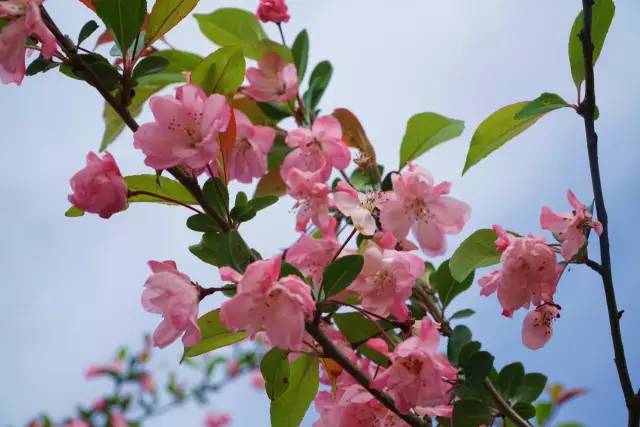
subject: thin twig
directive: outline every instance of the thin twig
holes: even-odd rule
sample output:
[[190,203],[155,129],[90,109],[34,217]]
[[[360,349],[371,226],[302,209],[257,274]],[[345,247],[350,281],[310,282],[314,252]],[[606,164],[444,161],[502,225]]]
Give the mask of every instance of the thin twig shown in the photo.
[[189,209],[199,214],[203,214],[203,212],[186,203],[184,203],[175,199],[155,193],[147,191],[141,190],[132,190],[128,191],[128,198],[134,197],[138,195],[145,195],[157,198],[173,204],[180,205]]
[[502,413],[510,419],[516,426],[521,427],[531,427],[531,424],[521,417],[502,397],[488,378],[485,378],[484,385],[487,390],[491,395],[498,408],[502,411]]

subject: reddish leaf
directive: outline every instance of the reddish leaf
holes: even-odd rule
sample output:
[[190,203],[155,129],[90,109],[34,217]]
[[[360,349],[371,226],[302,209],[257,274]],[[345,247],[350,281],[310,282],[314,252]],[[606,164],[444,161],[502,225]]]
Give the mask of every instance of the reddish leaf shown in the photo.
[[276,168],[271,171],[261,178],[258,183],[255,192],[254,197],[262,197],[266,196],[273,195],[280,197],[286,193],[286,185],[282,179],[280,175],[280,169]]
[[85,6],[94,11],[96,10],[94,3],[93,5],[93,0],[80,0]]
[[236,123],[234,111],[232,108],[229,123],[227,127],[226,131],[220,134],[220,143],[223,166],[223,179],[226,185],[228,183],[229,160],[230,160],[233,148],[236,142]]

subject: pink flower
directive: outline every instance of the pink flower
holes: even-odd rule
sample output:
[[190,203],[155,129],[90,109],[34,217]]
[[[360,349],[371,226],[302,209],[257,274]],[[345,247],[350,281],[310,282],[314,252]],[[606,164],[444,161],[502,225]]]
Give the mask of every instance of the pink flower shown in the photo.
[[134,146],[144,152],[146,165],[158,170],[179,166],[185,166],[197,172],[201,171],[210,162],[215,160],[220,150],[218,134],[226,130],[230,117],[231,111],[224,95],[216,94],[207,97],[203,90],[191,83],[177,87],[175,98],[171,96],[153,96],[150,101],[150,106],[155,118],[154,122],[144,124],[134,133]]
[[119,375],[123,373],[123,365],[121,361],[117,360],[103,366],[91,365],[85,370],[85,378],[88,379],[96,378],[105,375],[110,374],[114,374]]
[[359,296],[363,308],[385,318],[391,314],[400,321],[407,320],[408,312],[405,302],[411,295],[416,281],[424,272],[424,265],[420,258],[410,253],[391,250],[382,250],[375,245],[371,244],[366,249],[364,253],[364,265],[361,273],[348,289]]
[[91,407],[93,411],[97,412],[101,412],[105,410],[107,406],[108,403],[106,398],[102,397],[100,398],[99,398],[93,403]]
[[228,414],[222,413],[211,413],[206,416],[204,423],[205,427],[224,427],[230,424],[232,419]]
[[496,243],[497,247],[502,250],[501,261],[503,266],[502,270],[491,272],[478,280],[481,287],[481,295],[486,296],[496,292],[503,309],[503,314],[510,317],[513,312],[520,308],[528,308],[530,304],[537,306],[545,302],[551,302],[556,290],[560,269],[554,253],[543,238],[531,236],[523,237],[517,237],[509,235],[497,224],[493,228],[498,236]]
[[245,114],[237,110],[234,111],[236,122],[236,141],[230,158],[229,171],[230,179],[235,179],[243,183],[250,183],[253,177],[258,178],[264,176],[267,172],[267,155],[273,144],[275,137],[275,129],[265,126],[254,126],[250,121]]
[[401,240],[405,238],[411,228],[421,248],[428,256],[436,256],[444,254],[446,247],[445,234],[456,234],[460,232],[470,216],[470,207],[465,203],[445,195],[450,192],[451,184],[445,181],[435,185],[432,175],[427,171],[411,164],[405,173],[392,175],[393,190],[393,197],[388,201],[382,204],[380,208],[381,212],[380,219],[384,230],[391,231],[397,239]]
[[285,140],[286,144],[295,149],[285,158],[281,168],[281,177],[286,181],[288,176],[293,169],[309,172],[315,172],[320,171],[322,181],[326,181],[330,176],[332,168],[343,169],[349,165],[351,155],[349,149],[342,139],[342,130],[340,124],[335,117],[329,115],[316,118],[311,129],[299,128],[289,131]]
[[43,0],[5,0],[0,2],[0,17],[9,21],[0,32],[0,79],[4,84],[13,83],[20,85],[25,75],[26,69],[25,63],[26,43],[28,37],[34,37],[42,43],[41,54],[45,59],[51,59],[56,50],[57,46],[55,38],[43,22],[39,7]]
[[332,201],[329,198],[330,189],[320,178],[319,173],[304,172],[294,168],[289,174],[285,182],[287,186],[287,193],[298,202],[293,206],[298,209],[296,220],[296,231],[305,232],[307,226],[310,221],[325,234],[331,233],[335,229],[336,221],[329,213],[329,209],[332,205]]
[[259,369],[255,369],[250,372],[250,379],[252,387],[257,390],[262,391],[263,391],[266,383]]
[[320,418],[314,423],[312,427],[359,427],[363,426],[372,427],[406,427],[406,423],[383,405],[361,386],[357,384],[353,384],[337,389],[335,395],[329,391],[320,391],[315,400],[316,411],[320,414]]
[[250,85],[242,89],[244,93],[253,99],[260,102],[272,102],[276,103],[285,102],[296,96],[299,84],[295,65],[286,63],[281,56],[274,52],[264,53],[258,63],[258,68],[251,67],[246,70],[246,77]]
[[101,217],[106,219],[115,213],[125,209],[128,201],[127,186],[113,157],[108,152],[101,158],[91,151],[87,156],[86,166],[78,172],[71,178],[70,183],[73,192],[67,199],[77,208],[87,212],[96,213]]
[[279,24],[283,22],[288,22],[290,18],[285,0],[261,0],[256,13],[256,14],[262,22],[271,22]]
[[112,413],[110,419],[109,427],[128,427],[129,425],[124,416],[120,413],[115,412],[117,413]]
[[336,240],[334,235],[330,234],[326,237],[319,239],[313,238],[306,234],[302,234],[299,240],[290,247],[286,253],[286,261],[300,270],[304,275],[312,278],[314,284],[319,285],[321,281],[324,270],[331,262],[340,246]]
[[187,347],[195,346],[201,339],[201,333],[197,322],[198,316],[199,293],[186,274],[179,272],[174,261],[149,261],[149,266],[153,273],[147,280],[142,295],[142,305],[146,311],[162,315],[163,320],[153,334],[153,342],[156,347],[165,348],[183,334],[182,339],[183,344]]
[[392,365],[373,380],[372,386],[385,391],[393,398],[399,411],[406,413],[412,408],[421,407],[424,412],[429,413],[431,409],[441,414],[443,406],[448,405],[452,396],[452,384],[456,381],[457,371],[449,362],[446,357],[438,353],[438,348],[440,336],[436,326],[429,318],[423,318],[419,336],[414,336],[400,343],[391,355]]
[[143,372],[139,378],[139,382],[143,390],[147,392],[154,392],[156,388],[155,382],[153,376],[150,372]]
[[552,335],[552,322],[556,319],[560,317],[560,307],[552,303],[546,303],[539,306],[527,314],[523,321],[522,338],[523,344],[528,348],[534,350],[543,347]]
[[598,221],[592,219],[592,215],[584,204],[579,201],[571,190],[568,190],[567,195],[568,201],[574,209],[572,213],[565,213],[559,214],[546,207],[543,207],[540,218],[541,228],[548,230],[556,234],[558,240],[562,242],[561,251],[562,256],[568,261],[572,260],[578,252],[586,243],[586,231],[592,227],[599,236],[602,232],[602,224]]
[[72,419],[65,424],[65,427],[90,427],[90,425],[86,422],[82,420],[76,419]]
[[227,360],[226,365],[226,369],[228,377],[233,378],[237,376],[240,372],[241,366],[240,368],[240,364],[237,359],[233,358],[231,358]]
[[264,330],[269,339],[274,346],[284,349],[297,349],[301,347],[304,334],[304,319],[310,317],[314,310],[314,302],[311,295],[311,288],[294,274],[279,279],[281,261],[279,255],[270,259],[257,261],[249,265],[243,275],[229,267],[221,267],[220,274],[222,279],[237,283],[237,294],[222,305],[220,316],[224,324],[230,329],[236,331],[245,330],[253,337],[259,330]]
[[388,198],[387,194],[382,192],[372,191],[365,194],[358,192],[352,187],[343,181],[340,181],[337,185],[334,195],[334,201],[337,209],[352,220],[354,226],[360,234],[368,236],[374,235],[377,229],[377,225],[373,215],[374,211],[378,209]]

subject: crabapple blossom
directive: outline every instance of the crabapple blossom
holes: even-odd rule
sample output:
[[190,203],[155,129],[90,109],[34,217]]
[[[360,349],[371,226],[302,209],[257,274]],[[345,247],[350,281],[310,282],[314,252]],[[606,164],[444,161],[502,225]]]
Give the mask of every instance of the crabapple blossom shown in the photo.
[[208,97],[202,89],[192,84],[186,84],[176,88],[176,97],[165,95],[152,97],[149,104],[156,121],[144,124],[134,133],[134,147],[140,149],[145,155],[145,165],[158,170],[179,166],[187,167],[198,173],[202,171],[208,163],[215,160],[220,150],[218,134],[226,130],[230,118],[231,110],[224,95],[214,94]]
[[452,366],[446,357],[438,353],[440,336],[437,326],[426,316],[421,323],[419,335],[411,337],[397,345],[394,351],[389,355],[392,362],[391,366],[372,381],[372,386],[385,391],[393,398],[399,411],[406,413],[412,408],[420,407],[423,412],[432,415],[446,416],[451,410],[447,408],[452,397],[453,385],[457,378],[457,369]]
[[152,338],[155,346],[163,348],[169,345],[181,335],[183,344],[187,347],[193,346],[201,340],[201,333],[197,321],[198,315],[199,293],[187,275],[178,271],[174,261],[148,261],[153,274],[147,279],[142,296],[142,305],[146,311],[162,315],[163,320],[155,331]]
[[97,365],[91,365],[86,369],[84,374],[86,379],[90,379],[99,377],[108,374],[121,374],[124,368],[122,363],[119,359],[108,364],[99,366]]
[[90,427],[90,425],[86,422],[82,420],[78,419],[72,419],[65,424],[65,427]]
[[229,358],[226,363],[226,368],[227,376],[231,378],[236,377],[240,372],[240,364],[238,360],[234,358]]
[[43,22],[40,10],[41,0],[5,0],[0,2],[0,18],[8,19],[8,23],[0,30],[0,80],[6,84],[13,83],[20,85],[25,75],[26,70],[25,59],[27,38],[34,37],[41,42],[40,52],[43,58],[50,60],[57,48],[56,39]]
[[294,207],[298,209],[296,217],[296,231],[305,232],[309,221],[310,221],[324,233],[330,233],[335,229],[336,221],[329,213],[329,208],[332,207],[333,202],[329,197],[330,189],[326,183],[320,179],[319,172],[305,172],[294,168],[289,174],[285,182],[287,186],[287,193],[297,201]]
[[287,250],[285,258],[287,262],[299,269],[304,275],[312,278],[314,284],[318,285],[321,281],[324,269],[329,265],[337,252],[340,246],[333,234],[317,239],[306,234],[302,234],[298,241]]
[[109,427],[128,427],[129,425],[126,420],[124,416],[120,413],[116,412],[111,414],[110,419]]
[[229,178],[238,180],[243,183],[250,183],[253,177],[258,178],[264,176],[267,172],[267,155],[273,144],[275,137],[275,130],[267,126],[254,126],[245,114],[236,109],[234,113],[236,121],[236,142],[233,148],[229,164]]
[[541,228],[548,230],[556,234],[558,240],[562,242],[561,251],[562,256],[568,261],[574,258],[578,252],[587,242],[586,231],[591,227],[599,236],[602,232],[602,224],[598,221],[593,219],[586,205],[579,201],[571,190],[567,190],[567,198],[574,210],[570,213],[563,213],[559,214],[546,207],[542,208],[540,219]]
[[377,226],[373,214],[388,198],[387,194],[383,192],[371,191],[365,194],[357,191],[344,181],[340,181],[337,185],[333,197],[336,208],[343,214],[351,219],[355,228],[361,235],[372,236],[376,232]]
[[448,196],[451,187],[450,183],[445,181],[435,185],[432,175],[426,170],[414,165],[410,164],[406,172],[392,175],[393,190],[392,197],[380,206],[380,218],[383,229],[391,231],[397,239],[403,240],[411,229],[421,249],[429,256],[436,256],[444,254],[446,247],[445,234],[459,234],[470,216],[470,207],[465,203]]
[[261,0],[256,13],[256,14],[262,22],[271,22],[279,24],[283,22],[288,22],[290,18],[285,0]]
[[127,205],[127,186],[115,161],[111,154],[107,152],[101,158],[91,151],[86,158],[86,166],[78,172],[69,180],[73,193],[67,197],[69,202],[77,208],[87,212],[96,213],[101,217],[106,219],[115,213],[124,210]]
[[503,315],[510,317],[513,312],[520,308],[528,308],[530,304],[538,306],[545,302],[551,302],[555,293],[561,269],[557,263],[555,254],[542,237],[527,236],[523,237],[517,237],[507,234],[502,227],[495,224],[493,228],[497,235],[496,246],[502,253],[501,257],[502,269],[489,273],[478,280],[481,287],[481,295],[486,296],[497,291],[498,299],[503,308]]
[[231,418],[228,414],[222,413],[211,413],[206,416],[204,423],[204,427],[223,427],[228,426],[231,422]]
[[552,335],[552,322],[556,319],[560,317],[560,307],[552,303],[545,303],[530,311],[523,320],[522,338],[523,344],[528,348],[534,350],[543,347]]
[[258,62],[258,68],[250,67],[246,70],[246,77],[249,83],[247,87],[243,88],[244,93],[251,98],[260,102],[272,102],[276,103],[285,102],[296,96],[299,84],[295,65],[291,64],[285,62],[280,55],[274,52],[268,52],[263,55]]
[[363,308],[379,316],[385,317],[391,315],[402,322],[408,318],[408,310],[405,302],[411,295],[416,281],[424,272],[424,265],[421,259],[413,254],[387,249],[383,250],[371,243],[364,251],[364,264],[360,274],[348,289],[353,292],[359,297]]
[[253,388],[260,391],[264,390],[264,389],[266,382],[259,369],[255,369],[250,372],[250,381]]
[[329,391],[320,391],[315,400],[315,407],[320,417],[313,425],[313,427],[403,427],[407,425],[403,420],[383,405],[359,384],[353,384],[343,388],[339,388],[335,394]]
[[342,139],[342,132],[341,125],[335,117],[327,115],[316,118],[310,129],[304,128],[294,129],[288,132],[285,141],[288,146],[294,148],[285,158],[281,167],[281,176],[285,182],[293,169],[309,172],[315,172],[320,171],[321,181],[326,181],[329,177],[333,167],[337,169],[344,169],[349,165],[351,154],[347,146]]
[[314,310],[314,302],[311,295],[310,287],[297,276],[291,275],[279,278],[281,262],[280,256],[276,256],[270,259],[255,261],[247,267],[245,273],[241,274],[229,267],[220,268],[221,279],[237,283],[237,292],[234,297],[222,304],[220,318],[228,328],[235,331],[244,330],[253,337],[259,330],[264,330],[272,345],[284,349],[297,349],[301,347],[304,334],[304,319],[311,316]]

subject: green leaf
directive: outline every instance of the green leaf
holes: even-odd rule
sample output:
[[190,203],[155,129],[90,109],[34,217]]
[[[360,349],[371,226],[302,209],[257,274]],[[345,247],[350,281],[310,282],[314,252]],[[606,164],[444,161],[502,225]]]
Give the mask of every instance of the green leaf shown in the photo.
[[202,338],[200,342],[194,346],[185,348],[183,360],[212,351],[219,348],[234,344],[245,339],[247,336],[246,332],[233,332],[229,331],[220,318],[220,309],[216,309],[206,314],[198,319],[198,325],[202,334]]
[[482,425],[492,425],[493,417],[490,408],[484,403],[477,400],[469,399],[463,399],[455,402],[453,412],[453,426],[458,427],[478,427]]
[[449,318],[449,320],[457,319],[461,319],[470,317],[475,314],[475,311],[471,309],[463,309],[456,312],[452,315]]
[[473,387],[473,386],[480,385],[489,374],[493,367],[494,356],[485,351],[478,351],[471,356],[465,367],[465,372],[466,376],[465,383]]
[[93,0],[96,7],[96,12],[101,19],[112,34],[117,44],[123,52],[128,50],[140,32],[146,13],[146,0]]
[[524,377],[514,396],[514,400],[520,402],[532,402],[536,400],[544,390],[548,378],[544,375],[539,373],[527,373]]
[[249,201],[249,206],[251,206],[254,210],[259,211],[264,209],[276,203],[280,199],[275,196],[265,196],[263,197],[256,197]]
[[262,102],[258,102],[257,105],[263,112],[266,115],[276,124],[282,120],[292,115],[291,111],[286,104],[277,104]]
[[79,217],[84,215],[85,213],[84,211],[74,206],[72,206],[65,212],[65,216],[68,217]]
[[270,410],[271,418],[271,426],[276,427],[296,427],[300,425],[310,405],[317,393],[319,385],[319,366],[317,357],[306,354],[302,354],[297,360],[290,365],[289,385],[286,391],[276,399],[272,401]]
[[98,24],[93,20],[91,20],[84,24],[79,33],[78,40],[77,44],[80,45],[94,32],[99,28]]
[[565,422],[557,425],[556,427],[586,427],[584,424],[576,422]]
[[308,63],[309,49],[309,39],[308,34],[306,28],[299,33],[294,41],[291,50],[294,64],[297,70],[298,80],[300,82],[302,82],[305,74]]
[[513,409],[521,416],[526,419],[530,419],[536,415],[536,410],[534,406],[530,403],[528,402],[518,402],[513,405]]
[[481,349],[481,343],[477,341],[471,341],[462,346],[458,355],[458,366],[462,367],[466,367],[471,361],[471,357]]
[[514,362],[502,368],[498,376],[498,379],[496,385],[503,396],[510,399],[514,396],[523,380],[525,371],[521,362]]
[[258,59],[259,57],[257,46],[260,41],[268,38],[261,24],[253,13],[241,9],[233,8],[220,8],[209,14],[194,14],[202,33],[209,39],[219,46],[224,47],[236,47],[242,49],[244,55],[252,59]]
[[426,152],[439,144],[452,139],[460,135],[464,129],[464,122],[460,120],[451,119],[436,113],[428,112],[425,112],[414,115],[409,119],[400,149],[400,169],[407,163],[414,160]]
[[559,95],[545,92],[537,98],[530,102],[521,110],[515,115],[514,119],[521,119],[546,113],[564,107],[568,107],[567,102],[562,99]]
[[443,309],[447,307],[455,297],[470,287],[473,282],[474,275],[470,274],[461,281],[454,279],[450,273],[449,260],[442,263],[435,272],[434,272],[429,276],[429,280],[438,294],[443,306]]
[[244,272],[247,266],[251,263],[253,255],[251,250],[236,229],[226,232],[228,249],[231,259],[231,265],[240,272]]
[[349,312],[345,313],[338,313],[333,316],[337,327],[349,342],[354,343],[360,343],[365,341],[370,338],[380,335],[381,329],[385,329],[393,328],[391,324],[385,325],[379,324],[379,327],[372,321],[368,319],[358,312]]
[[219,267],[232,265],[231,256],[228,243],[228,238],[224,233],[208,232],[203,235],[200,243],[189,247],[189,251],[201,260],[206,263]]
[[452,256],[449,263],[449,269],[454,280],[462,281],[468,277],[475,269],[490,266],[499,263],[500,259],[500,254],[497,249],[495,243],[497,236],[495,232],[491,229],[481,229],[476,231],[461,243]]
[[463,175],[470,168],[488,155],[531,126],[542,116],[540,115],[530,116],[521,120],[516,119],[514,116],[529,103],[525,101],[503,107],[492,114],[481,123],[473,135],[463,171]]
[[203,57],[199,55],[186,51],[172,49],[168,50],[163,50],[155,52],[152,56],[155,57],[160,57],[169,61],[169,64],[164,71],[174,73],[181,73],[185,71],[191,71],[201,63],[203,59]]
[[[103,119],[105,123],[105,129],[100,147],[100,151],[104,151],[122,132],[126,126],[120,115],[107,103],[105,101],[103,113]],[[142,111],[142,108],[145,102],[155,93],[162,89],[162,86],[142,86],[140,85],[135,88],[135,95],[132,100],[129,110],[133,117],[137,117]]]
[[551,416],[554,406],[552,402],[543,402],[536,405],[535,408],[536,423],[541,426],[543,426],[550,420]]
[[289,385],[290,366],[288,360],[288,351],[274,347],[265,354],[260,364],[260,369],[265,382],[265,386],[268,397],[273,400],[282,395],[287,389]]
[[202,61],[193,71],[191,77],[193,83],[201,87],[207,94],[218,93],[228,95],[232,95],[238,90],[244,79],[245,65],[245,61],[244,57],[239,49],[235,47],[224,47],[217,50]]
[[186,224],[188,228],[194,231],[203,232],[217,232],[221,231],[217,223],[213,221],[209,215],[205,214],[195,214],[188,218]]
[[295,275],[303,279],[304,281],[304,276],[302,272],[299,271],[296,267],[289,263],[283,261],[281,264],[280,275],[280,277],[285,277],[289,275]]
[[207,180],[203,186],[203,192],[205,199],[220,216],[225,217],[229,204],[229,197],[228,190],[220,178],[216,177]]
[[323,274],[322,288],[326,297],[334,295],[347,288],[356,278],[362,269],[364,263],[364,259],[362,255],[346,255],[332,262],[325,270]]
[[[592,11],[592,23],[591,40],[594,47],[593,54],[593,64],[595,65],[601,51],[615,12],[615,5],[613,0],[597,0],[593,6]],[[583,12],[581,11],[576,18],[571,29],[568,47],[568,51],[572,77],[576,87],[580,87],[585,78],[584,60],[580,35],[584,26]]]
[[280,168],[275,168],[269,172],[259,180],[255,190],[254,197],[274,196],[279,197],[286,193],[286,185],[282,179],[280,175]]
[[[134,175],[125,177],[125,181],[129,190],[134,191],[139,190],[146,191],[161,195],[181,202],[186,204],[195,205],[197,202],[186,188],[178,182],[166,177],[160,177],[150,174],[144,174],[140,175]],[[148,202],[168,204],[172,204],[171,202],[148,195],[137,195],[129,198],[129,203],[140,202]]]
[[447,344],[447,355],[452,364],[456,366],[458,365],[458,360],[461,350],[465,345],[471,341],[472,334],[468,327],[461,325],[457,325],[452,332]]
[[319,103],[330,81],[333,71],[333,67],[329,61],[322,61],[316,65],[311,74],[309,82],[309,87],[303,96],[305,107],[308,112],[314,111]]
[[49,71],[49,70],[59,66],[59,63],[54,62],[46,59],[39,55],[35,60],[30,63],[26,70],[25,74],[28,76],[32,76],[39,73],[43,73]]
[[133,72],[133,77],[137,79],[146,75],[158,73],[166,69],[169,64],[168,60],[159,56],[149,56],[142,59],[136,66]]
[[173,28],[193,10],[200,0],[156,0],[150,14],[145,37],[146,44],[149,45],[163,36]]

